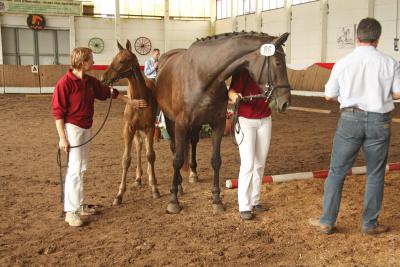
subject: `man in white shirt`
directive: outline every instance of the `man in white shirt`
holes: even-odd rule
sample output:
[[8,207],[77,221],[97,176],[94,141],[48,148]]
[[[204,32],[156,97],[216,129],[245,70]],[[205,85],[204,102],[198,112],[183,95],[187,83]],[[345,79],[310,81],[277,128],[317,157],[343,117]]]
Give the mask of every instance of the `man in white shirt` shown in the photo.
[[160,55],[160,50],[156,48],[152,51],[150,58],[146,60],[144,68],[144,74],[145,74],[147,78],[151,79],[154,83],[156,80],[158,64],[158,60]]
[[364,200],[364,206],[362,222],[362,231],[366,234],[377,234],[389,231],[388,227],[378,223],[378,219],[381,209],[383,194],[385,169],[387,161],[391,132],[391,120],[390,113],[394,108],[393,99],[400,99],[400,64],[394,59],[376,50],[381,33],[381,25],[376,19],[366,18],[361,20],[357,28],[357,45],[353,52],[337,62],[334,67],[325,88],[326,99],[340,102],[341,113],[333,144],[329,174],[325,182],[323,205],[323,213],[320,219],[310,219],[309,223],[320,231],[326,234],[332,234],[339,210],[342,190],[346,175],[351,168],[360,148],[363,147],[367,169],[367,179]]

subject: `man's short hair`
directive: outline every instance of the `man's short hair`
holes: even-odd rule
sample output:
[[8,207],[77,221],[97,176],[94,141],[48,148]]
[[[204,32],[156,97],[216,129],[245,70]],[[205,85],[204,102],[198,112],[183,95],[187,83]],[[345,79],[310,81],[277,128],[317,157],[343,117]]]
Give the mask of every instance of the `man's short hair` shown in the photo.
[[71,67],[75,69],[80,69],[82,66],[83,62],[87,61],[89,60],[92,53],[92,51],[90,48],[84,47],[76,47],[78,48],[74,48],[71,53]]
[[160,49],[156,48],[155,49],[154,47],[153,52],[159,52],[160,54]]
[[376,19],[367,17],[367,18],[362,19],[359,23],[357,29],[357,37],[360,42],[368,43],[372,43],[378,40],[380,37],[382,29],[381,24]]

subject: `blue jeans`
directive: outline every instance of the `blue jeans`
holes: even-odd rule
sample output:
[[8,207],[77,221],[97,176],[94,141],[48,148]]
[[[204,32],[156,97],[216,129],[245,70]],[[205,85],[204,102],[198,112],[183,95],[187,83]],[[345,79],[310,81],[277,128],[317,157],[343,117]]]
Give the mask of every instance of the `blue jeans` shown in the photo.
[[334,226],[340,207],[341,195],[345,177],[351,168],[361,146],[363,147],[366,162],[367,172],[367,178],[364,198],[363,225],[364,230],[377,226],[377,219],[380,213],[383,196],[384,186],[384,178],[387,161],[391,132],[390,126],[391,122],[390,113],[356,112],[342,111],[334,138],[329,173],[328,177],[325,182],[323,205],[323,214],[320,219],[320,223],[329,226]]

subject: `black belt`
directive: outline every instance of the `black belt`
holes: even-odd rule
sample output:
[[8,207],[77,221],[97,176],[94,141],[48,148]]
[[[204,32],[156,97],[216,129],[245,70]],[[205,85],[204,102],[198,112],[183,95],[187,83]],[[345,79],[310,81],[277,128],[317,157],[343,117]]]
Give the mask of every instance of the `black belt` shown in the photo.
[[342,108],[341,111],[350,112],[365,112],[365,111],[357,107],[344,107],[346,108]]

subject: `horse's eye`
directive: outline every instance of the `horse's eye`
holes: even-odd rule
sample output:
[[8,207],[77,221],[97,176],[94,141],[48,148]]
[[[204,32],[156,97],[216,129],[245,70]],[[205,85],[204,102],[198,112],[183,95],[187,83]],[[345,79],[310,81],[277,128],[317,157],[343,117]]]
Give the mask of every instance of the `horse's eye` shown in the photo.
[[121,60],[120,63],[123,64],[127,61],[124,60]]
[[280,61],[276,61],[276,65],[279,66],[283,65],[282,64]]

